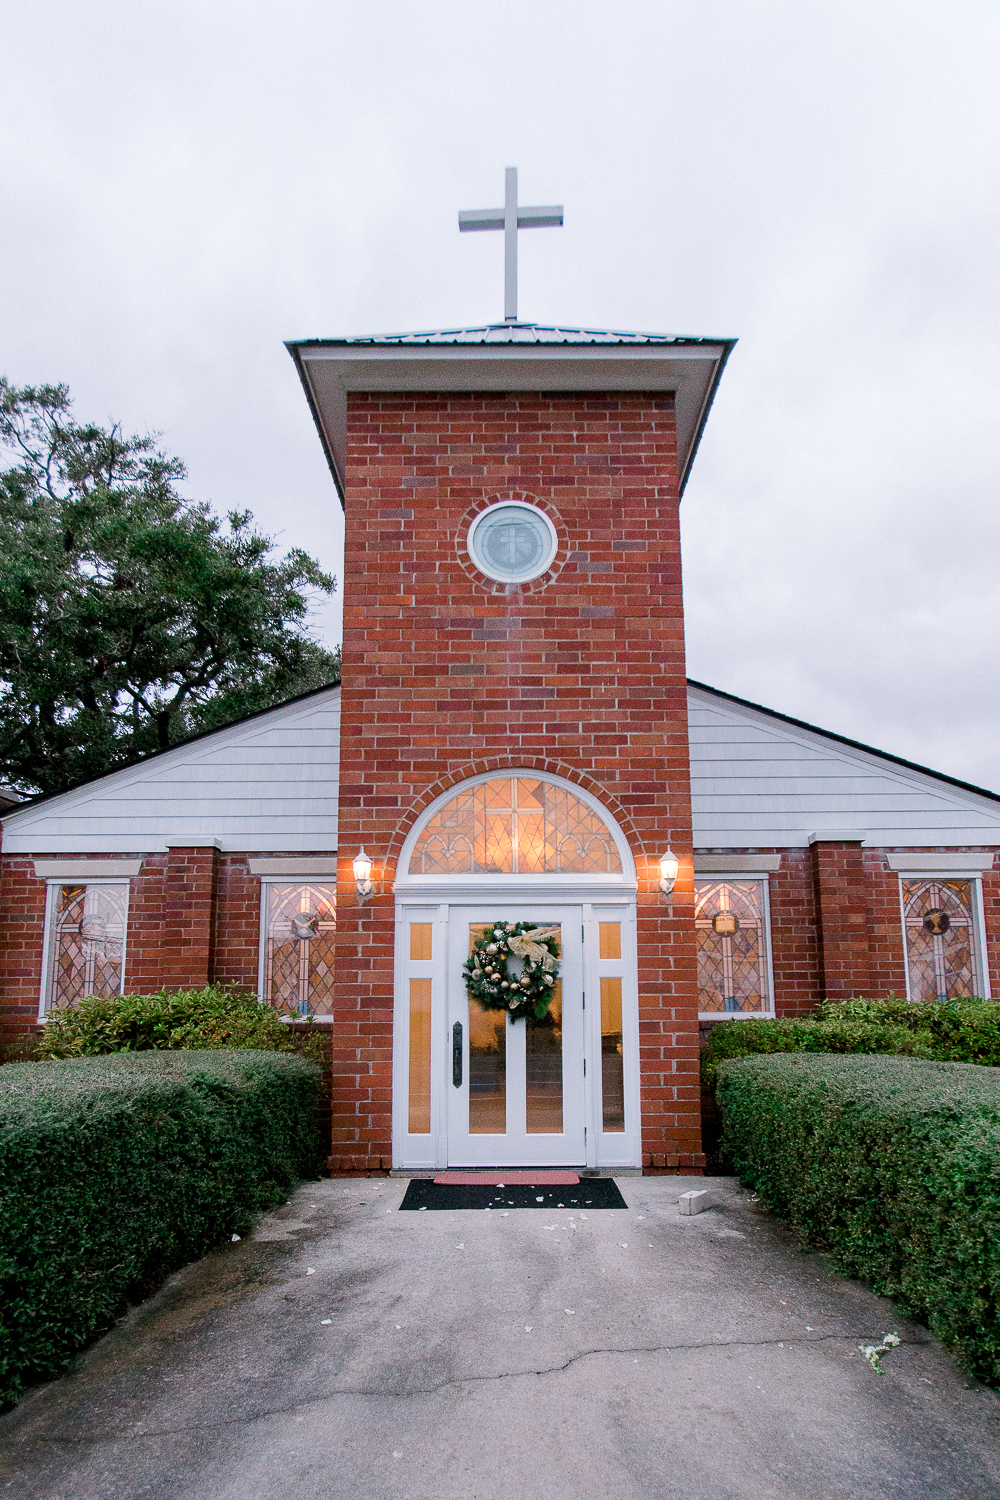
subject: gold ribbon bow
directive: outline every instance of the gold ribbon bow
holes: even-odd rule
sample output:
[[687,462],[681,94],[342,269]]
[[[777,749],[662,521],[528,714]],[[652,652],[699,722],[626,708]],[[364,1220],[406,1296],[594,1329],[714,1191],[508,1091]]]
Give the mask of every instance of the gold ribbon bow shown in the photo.
[[557,968],[557,961],[543,944],[545,939],[560,937],[560,926],[552,926],[534,929],[516,936],[512,935],[506,939],[509,951],[516,956],[536,964],[540,964],[544,970],[551,971]]

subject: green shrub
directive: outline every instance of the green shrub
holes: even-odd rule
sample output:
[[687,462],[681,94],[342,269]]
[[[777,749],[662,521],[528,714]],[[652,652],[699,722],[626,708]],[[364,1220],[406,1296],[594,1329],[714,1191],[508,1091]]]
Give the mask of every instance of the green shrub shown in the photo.
[[822,1005],[813,1015],[779,1020],[730,1021],[713,1025],[702,1053],[702,1080],[706,1087],[714,1086],[719,1064],[727,1058],[779,1052],[887,1053],[1000,1067],[1000,1003],[974,999],[952,1002],[914,1003],[892,998],[875,1002],[861,999]]
[[11,1064],[0,1070],[0,1406],[13,1400],[28,1382],[55,1376],[78,1348],[112,1324],[129,1303],[147,1294],[168,1272],[205,1252],[221,1236],[244,1232],[257,1212],[282,1201],[298,1178],[316,1175],[321,1155],[315,1117],[320,1075],[311,1063],[278,1052],[234,1051],[161,1051]]
[[952,1349],[966,1369],[992,1385],[1000,1385],[1000,1069],[911,1058],[796,1055],[741,1058],[720,1065],[717,1095],[723,1118],[726,1148],[740,1180],[809,1241],[829,1248],[840,1270],[869,1280],[879,1294],[893,1297],[904,1314],[921,1320]]
[[162,991],[152,994],[105,997],[89,996],[75,1004],[54,1010],[48,1017],[37,1050],[39,1056],[50,1059],[97,1055],[126,1051],[230,1048],[300,1052],[318,1062],[322,1060],[325,1042],[319,1027],[309,1036],[292,1032],[273,1008],[249,994],[236,994],[215,985],[198,990]]

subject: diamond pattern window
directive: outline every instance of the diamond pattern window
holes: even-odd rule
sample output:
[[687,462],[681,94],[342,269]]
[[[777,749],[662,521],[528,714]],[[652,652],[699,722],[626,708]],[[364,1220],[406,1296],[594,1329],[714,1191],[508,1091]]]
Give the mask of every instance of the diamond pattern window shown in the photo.
[[409,874],[489,874],[622,873],[621,858],[611,833],[599,814],[566,787],[527,777],[504,777],[462,789],[431,818],[419,836],[409,862]]
[[927,879],[902,882],[902,894],[909,988],[909,997],[912,1001],[945,1000],[981,994],[973,900],[973,883],[968,880]]
[[696,880],[696,930],[699,992],[699,1011],[702,1015],[771,1013],[767,962],[765,910],[762,881]]
[[263,885],[264,927],[262,997],[283,1015],[301,1017],[332,1015],[336,921],[334,884],[274,883]]
[[65,884],[50,888],[50,942],[45,1012],[55,1007],[73,1005],[86,996],[94,995],[106,997],[121,993],[124,979],[124,955],[129,883],[103,883]]

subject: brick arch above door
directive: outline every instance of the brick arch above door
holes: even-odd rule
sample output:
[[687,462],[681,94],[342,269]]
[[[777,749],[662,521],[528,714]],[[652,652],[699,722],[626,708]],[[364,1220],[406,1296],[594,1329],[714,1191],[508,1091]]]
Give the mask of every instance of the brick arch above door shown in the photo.
[[617,829],[627,844],[629,860],[635,865],[653,864],[659,856],[648,851],[636,824],[622,804],[595,778],[562,761],[546,758],[491,757],[469,762],[440,777],[414,800],[399,820],[389,842],[385,858],[385,879],[392,880],[403,848],[410,833],[429,808],[463,783],[491,776],[540,774],[547,778],[553,778],[585,793],[597,803],[602,813]]

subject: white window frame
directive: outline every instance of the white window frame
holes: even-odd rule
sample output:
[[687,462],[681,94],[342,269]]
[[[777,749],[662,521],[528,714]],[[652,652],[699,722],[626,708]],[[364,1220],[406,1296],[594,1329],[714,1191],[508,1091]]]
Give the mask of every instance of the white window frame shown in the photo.
[[904,962],[904,971],[907,1002],[916,1004],[925,1003],[913,999],[911,991],[905,909],[904,882],[911,883],[930,880],[943,881],[967,881],[970,885],[972,919],[973,959],[974,975],[979,998],[992,999],[986,942],[985,915],[982,882],[982,871],[968,868],[944,869],[930,865],[897,873],[899,906]]
[[81,885],[85,887],[103,885],[126,885],[125,914],[119,994],[125,994],[126,969],[128,958],[128,940],[131,888],[131,879],[120,875],[115,877],[75,877],[62,875],[57,877],[48,877],[46,881],[46,908],[43,932],[43,949],[38,1018],[39,1024],[45,1024],[54,1007],[50,1003],[50,978],[54,978],[52,959],[55,934],[54,927],[59,890],[66,885]]
[[699,1019],[712,1022],[775,1018],[775,1002],[769,894],[769,873],[754,870],[740,871],[722,870],[717,872],[696,869],[694,879],[696,908],[698,885],[704,883],[717,883],[724,881],[734,884],[757,884],[761,889],[760,907],[764,952],[761,956],[761,976],[766,994],[767,1008],[756,1011],[715,1011],[699,1012]]
[[[265,888],[276,885],[332,885],[336,893],[336,874],[306,874],[297,869],[294,873],[266,875],[260,877],[260,889],[258,943],[258,973],[257,996],[259,1003],[270,1006],[270,1000],[266,993],[266,953],[269,901],[265,901]],[[284,1024],[294,1024],[308,1021],[314,1025],[333,1025],[334,1015],[315,1015],[307,1018],[296,1016],[282,1016],[278,1019]]]

